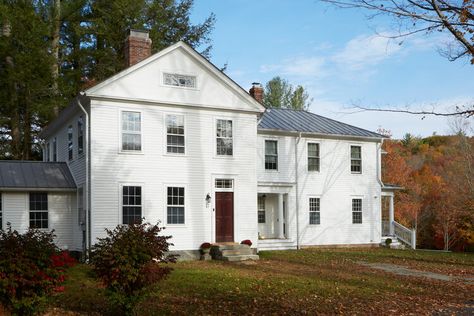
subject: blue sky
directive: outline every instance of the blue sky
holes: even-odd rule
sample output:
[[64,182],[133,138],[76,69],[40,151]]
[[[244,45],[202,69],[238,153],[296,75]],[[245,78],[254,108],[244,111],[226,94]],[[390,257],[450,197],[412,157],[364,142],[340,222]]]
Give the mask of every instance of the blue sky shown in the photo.
[[375,107],[380,107],[447,110],[470,101],[474,102],[474,67],[465,60],[450,62],[437,52],[449,38],[441,34],[410,37],[400,43],[375,34],[391,34],[391,19],[367,20],[364,11],[337,9],[315,0],[262,0],[258,1],[242,0],[229,1],[221,0],[196,0],[191,18],[194,23],[202,22],[212,11],[216,14],[217,21],[212,35],[213,45],[211,61],[218,66],[228,65],[226,73],[244,88],[248,90],[253,82],[265,83],[277,74],[295,84],[302,84],[314,99],[309,111],[374,131],[380,127],[391,130],[394,137],[399,138],[408,132],[417,135],[446,134],[450,132],[449,121],[443,117],[427,117],[422,120],[420,116],[374,112],[356,112],[352,105],[357,104]]

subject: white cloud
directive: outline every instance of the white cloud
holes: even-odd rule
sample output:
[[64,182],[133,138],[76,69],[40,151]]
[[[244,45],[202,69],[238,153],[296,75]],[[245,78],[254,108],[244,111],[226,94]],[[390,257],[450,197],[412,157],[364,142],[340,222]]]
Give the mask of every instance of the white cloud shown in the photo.
[[277,64],[262,65],[259,70],[264,73],[268,73],[272,72],[283,75],[290,76],[296,76],[303,77],[308,76],[315,77],[320,77],[324,75],[323,67],[325,63],[324,57],[315,56],[311,57],[301,56],[283,60],[281,63]]
[[381,36],[389,36],[389,34],[384,34],[380,35],[360,35],[348,41],[343,49],[331,56],[330,60],[335,63],[335,65],[347,71],[357,72],[358,71],[369,69],[377,65],[398,53],[402,48],[402,47],[389,38]]

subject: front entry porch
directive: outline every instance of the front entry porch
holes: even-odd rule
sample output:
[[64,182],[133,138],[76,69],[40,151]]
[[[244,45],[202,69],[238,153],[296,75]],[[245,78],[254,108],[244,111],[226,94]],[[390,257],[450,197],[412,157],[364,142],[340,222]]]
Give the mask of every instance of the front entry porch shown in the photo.
[[287,209],[287,194],[277,193],[278,194],[270,193],[265,193],[261,194],[258,194],[258,232],[259,240],[272,239],[287,239],[287,221],[286,217]]

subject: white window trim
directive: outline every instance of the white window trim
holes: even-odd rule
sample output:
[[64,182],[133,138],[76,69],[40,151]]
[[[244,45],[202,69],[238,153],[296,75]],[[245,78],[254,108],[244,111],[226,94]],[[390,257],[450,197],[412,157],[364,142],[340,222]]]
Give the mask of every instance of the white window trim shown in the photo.
[[[67,161],[73,161],[75,157],[74,152],[74,124],[72,123],[66,126],[66,136],[67,134],[66,140],[67,144],[66,149],[67,147],[67,151],[66,158],[67,156]],[[69,157],[69,128],[71,127],[72,134],[71,138],[72,148],[72,157]]]
[[[189,193],[187,185],[182,183],[164,183],[163,185],[164,217],[163,221],[162,221],[165,227],[174,228],[187,228],[190,219],[188,217],[190,213],[187,209],[189,204],[188,201],[188,197]],[[168,197],[168,193],[167,191],[168,187],[183,187],[184,189],[184,224],[172,224],[168,223],[168,200],[167,202]],[[203,201],[205,197],[206,196],[203,196]]]
[[[322,146],[320,141],[315,141],[313,140],[309,141],[309,139],[306,143],[305,147],[306,155],[306,171],[312,174],[316,174],[321,173],[322,166],[321,151]],[[319,146],[319,170],[309,170],[309,149],[308,151],[309,144],[318,144]]]
[[[263,141],[263,168],[265,172],[275,173],[279,173],[280,171],[280,139],[276,137],[272,138],[270,137],[266,137]],[[276,141],[277,143],[277,169],[267,169],[265,168],[266,150],[266,141]]]
[[142,206],[141,214],[143,219],[144,217],[146,222],[145,207],[146,203],[145,202],[145,184],[142,182],[119,182],[118,187],[119,205],[119,209],[118,224],[120,225],[124,225],[123,222],[123,197],[122,195],[124,186],[140,186],[141,188],[141,208]]
[[[164,130],[163,145],[164,143],[163,155],[167,156],[180,157],[187,157],[188,155],[188,138],[187,117],[186,113],[180,112],[164,112],[163,119],[163,126]],[[167,150],[167,116],[169,115],[176,115],[183,116],[184,124],[184,152],[183,154],[179,153],[169,153]]]
[[[349,146],[349,154],[348,152],[349,160],[349,170],[352,175],[361,175],[363,172],[363,148],[364,148],[362,144],[360,143],[350,143]],[[351,170],[352,164],[351,148],[352,146],[356,146],[360,147],[361,151],[361,159],[360,157],[361,165],[361,171],[359,172],[354,172]]]
[[[213,122],[214,122],[213,133],[213,144],[214,142],[213,151],[213,157],[219,159],[235,159],[236,140],[235,133],[235,125],[236,121],[234,117],[224,117],[220,116],[222,117],[214,117]],[[218,155],[217,152],[217,121],[220,120],[228,120],[232,121],[232,155]]]
[[[308,226],[311,227],[320,227],[322,222],[322,215],[321,217],[322,209],[322,199],[320,195],[308,195],[307,198],[306,202],[307,200],[308,216],[307,218],[308,222]],[[318,224],[311,224],[310,221],[310,212],[311,214],[310,205],[310,199],[312,198],[318,198],[319,200],[319,205],[320,223]]]
[[[145,139],[144,134],[145,136],[144,129],[144,118],[143,111],[138,109],[128,109],[123,108],[118,111],[118,116],[119,114],[118,120],[119,124],[118,129],[119,136],[118,153],[122,154],[139,155],[143,155],[144,153],[144,149]],[[141,137],[141,150],[123,150],[122,147],[122,131],[123,133],[122,126],[122,113],[124,112],[133,112],[140,113],[141,125],[141,129],[140,133]]]
[[[349,207],[350,211],[350,221],[351,225],[364,225],[364,219],[366,216],[364,210],[366,206],[365,197],[361,195],[354,195],[350,197],[350,203]],[[361,201],[361,209],[362,223],[353,223],[353,217],[352,200],[354,199],[360,199]]]
[[[195,73],[191,73],[184,70],[183,71],[175,69],[171,70],[172,69],[163,69],[160,73],[160,86],[168,88],[175,88],[188,90],[192,90],[196,91],[200,90],[200,82],[201,76]],[[166,85],[164,82],[164,76],[165,72],[167,74],[176,74],[186,76],[192,76],[196,78],[196,85],[194,88],[192,87],[174,86],[170,85]]]
[[[28,215],[28,226],[30,229],[30,212],[47,212],[48,217],[47,222],[48,220],[48,227],[46,228],[34,228],[41,231],[49,231],[54,229],[54,228],[50,220],[50,207],[51,203],[50,196],[49,192],[37,192],[31,191],[29,192],[28,193],[27,205]],[[46,210],[31,210],[30,207],[30,193],[46,193],[47,197],[48,209]]]

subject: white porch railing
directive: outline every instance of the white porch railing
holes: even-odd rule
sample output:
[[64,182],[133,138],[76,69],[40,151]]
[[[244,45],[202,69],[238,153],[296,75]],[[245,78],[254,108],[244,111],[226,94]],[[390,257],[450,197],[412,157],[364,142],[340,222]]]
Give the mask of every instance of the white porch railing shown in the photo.
[[410,246],[412,249],[416,249],[416,229],[410,229],[406,227],[395,221],[392,222],[393,227],[394,235],[399,239]]

